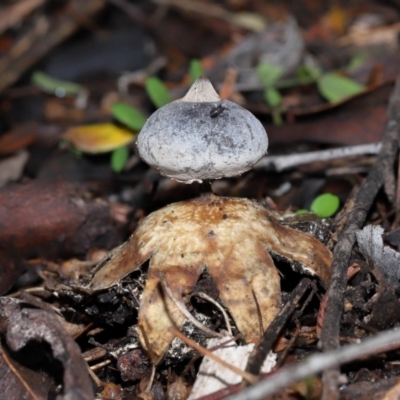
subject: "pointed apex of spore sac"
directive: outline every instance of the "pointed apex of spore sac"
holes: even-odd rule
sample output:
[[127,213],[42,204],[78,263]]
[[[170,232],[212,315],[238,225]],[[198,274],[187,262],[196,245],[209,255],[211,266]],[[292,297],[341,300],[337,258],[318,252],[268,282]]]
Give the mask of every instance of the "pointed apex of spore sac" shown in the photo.
[[181,100],[181,101],[197,103],[213,102],[217,102],[221,100],[208,78],[204,76],[201,76],[194,82],[189,90],[185,96]]

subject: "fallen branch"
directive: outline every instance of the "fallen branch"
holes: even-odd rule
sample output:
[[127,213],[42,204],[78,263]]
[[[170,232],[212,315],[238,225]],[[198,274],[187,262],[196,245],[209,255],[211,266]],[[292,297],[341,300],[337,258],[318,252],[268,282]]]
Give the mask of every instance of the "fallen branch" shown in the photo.
[[106,3],[104,0],[75,0],[70,2],[69,8],[65,16],[59,20],[51,22],[47,17],[36,18],[31,29],[21,38],[17,41],[7,54],[0,59],[0,92],[15,83],[20,77],[25,72],[36,63],[52,49],[61,43],[73,34],[80,26],[80,22],[86,18],[89,19],[95,14],[103,8]]
[[[376,162],[363,182],[355,198],[354,204],[348,215],[347,221],[335,247],[333,253],[332,272],[331,283],[327,293],[327,302],[325,319],[321,334],[321,344],[324,351],[335,349],[339,347],[340,322],[343,309],[344,294],[346,287],[346,272],[348,267],[351,251],[355,242],[355,233],[364,223],[367,215],[379,190],[383,185],[390,201],[394,201],[395,195],[394,163],[398,153],[399,143],[400,103],[400,77],[396,83],[395,87],[390,99],[388,110],[388,121],[381,148]],[[323,378],[323,399],[328,400],[337,399],[339,395],[337,386],[339,374],[338,370],[325,371]]]
[[263,158],[253,168],[258,169],[273,170],[278,172],[300,165],[316,162],[323,162],[346,157],[363,155],[368,154],[377,154],[381,149],[381,143],[373,143],[371,144],[364,144],[360,145],[343,147],[326,150],[285,155],[271,156],[267,156]]
[[319,373],[324,370],[342,365],[346,363],[380,353],[386,352],[400,348],[400,329],[394,329],[380,333],[373,337],[367,339],[358,344],[353,344],[321,354],[316,354],[297,364],[288,366],[277,371],[255,385],[227,398],[229,400],[261,400],[285,388],[289,385],[293,383]]

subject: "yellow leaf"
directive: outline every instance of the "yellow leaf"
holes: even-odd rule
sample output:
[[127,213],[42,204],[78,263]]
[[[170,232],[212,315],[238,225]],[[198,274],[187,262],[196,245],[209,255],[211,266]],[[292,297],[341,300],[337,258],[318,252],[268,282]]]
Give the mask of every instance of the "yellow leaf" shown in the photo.
[[325,24],[332,34],[341,35],[345,34],[347,24],[349,19],[348,11],[343,8],[335,6],[325,15],[324,20]]
[[99,124],[85,125],[71,128],[65,133],[65,138],[71,142],[75,147],[83,152],[90,153],[100,153],[109,152],[126,145],[133,141],[137,135],[128,130],[111,123],[103,123]]

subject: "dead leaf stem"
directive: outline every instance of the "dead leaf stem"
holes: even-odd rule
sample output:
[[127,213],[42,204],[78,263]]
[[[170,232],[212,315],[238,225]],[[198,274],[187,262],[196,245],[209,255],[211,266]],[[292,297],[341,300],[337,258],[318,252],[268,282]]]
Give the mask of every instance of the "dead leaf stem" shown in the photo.
[[26,393],[30,395],[33,400],[39,400],[39,399],[34,392],[30,386],[26,381],[21,375],[18,370],[13,364],[10,359],[7,353],[0,347],[0,357],[2,357],[10,370],[15,377],[17,377],[19,383],[23,386],[26,391]]
[[233,336],[232,331],[231,324],[230,326],[229,318],[226,312],[222,306],[210,296],[203,292],[197,292],[193,294],[203,299],[208,301],[213,304],[220,310],[223,315],[225,322],[227,330],[230,336]]
[[208,357],[214,361],[220,364],[226,368],[237,374],[251,384],[258,382],[258,378],[249,372],[243,371],[236,367],[228,363],[219,357],[209,350],[203,347],[194,341],[188,338],[175,328],[169,328],[170,331],[177,337],[189,346],[193,348],[201,354]]
[[163,288],[170,299],[188,320],[199,329],[204,332],[211,337],[216,337],[223,338],[225,336],[206,327],[193,317],[192,315],[181,301],[175,298],[173,294],[166,281],[164,273],[160,272],[159,277],[162,284]]
[[87,365],[87,369],[90,376],[92,380],[98,389],[99,388],[102,386],[102,382],[97,376],[93,370],[91,369],[89,365]]
[[151,373],[148,384],[147,385],[144,391],[144,392],[149,393],[150,393],[154,380],[156,369],[155,365],[153,363]]

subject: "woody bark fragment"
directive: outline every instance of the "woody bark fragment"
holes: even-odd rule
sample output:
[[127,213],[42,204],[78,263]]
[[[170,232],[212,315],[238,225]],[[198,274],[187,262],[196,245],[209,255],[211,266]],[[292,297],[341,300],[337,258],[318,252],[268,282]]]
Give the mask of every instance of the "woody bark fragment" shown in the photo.
[[54,184],[35,181],[30,183],[21,185],[10,185],[0,190],[0,257],[3,263],[0,272],[0,293],[7,291],[21,272],[23,259],[41,257],[56,257],[82,255],[93,247],[112,248],[121,241],[120,233],[109,204],[102,200],[85,198],[77,189],[70,185],[60,183]]

